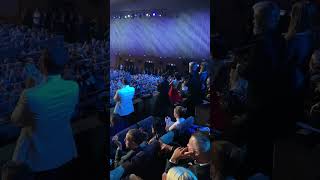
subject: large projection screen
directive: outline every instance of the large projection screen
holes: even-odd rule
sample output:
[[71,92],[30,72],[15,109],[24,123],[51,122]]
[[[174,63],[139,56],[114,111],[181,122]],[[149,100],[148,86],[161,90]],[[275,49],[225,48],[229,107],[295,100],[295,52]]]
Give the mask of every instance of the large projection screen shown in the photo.
[[174,58],[177,57],[206,59],[210,57],[210,9],[202,9],[200,10],[190,10],[183,12],[174,13],[169,16],[155,17],[139,17],[127,19],[122,18],[113,19],[111,15],[110,38],[110,46],[112,55],[120,53],[121,54],[130,54],[134,56],[141,56],[145,55],[149,56],[168,57]]

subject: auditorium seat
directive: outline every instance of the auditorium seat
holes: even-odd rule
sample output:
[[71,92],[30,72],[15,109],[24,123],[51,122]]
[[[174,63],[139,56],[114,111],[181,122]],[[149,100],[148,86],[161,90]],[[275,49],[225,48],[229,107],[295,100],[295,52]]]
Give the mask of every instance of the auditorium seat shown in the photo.
[[160,138],[161,141],[166,144],[171,144],[173,142],[174,136],[174,132],[172,131],[170,131],[168,132],[162,136]]
[[143,100],[143,107],[142,116],[144,117],[152,113],[152,96],[153,95],[150,94],[146,95],[140,98]]
[[155,119],[151,116],[148,117],[143,120],[138,122],[137,124],[138,128],[141,128],[149,134],[151,134],[151,129],[152,121]]
[[201,104],[197,106],[196,105],[195,112],[195,120],[194,124],[201,125],[207,125],[210,117],[210,104],[209,102],[205,102]]

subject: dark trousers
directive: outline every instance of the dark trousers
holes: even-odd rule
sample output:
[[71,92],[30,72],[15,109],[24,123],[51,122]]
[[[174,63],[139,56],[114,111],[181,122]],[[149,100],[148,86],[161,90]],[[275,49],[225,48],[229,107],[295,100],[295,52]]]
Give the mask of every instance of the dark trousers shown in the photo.
[[55,169],[39,172],[34,173],[34,179],[37,180],[52,180],[69,179],[74,179],[73,168],[73,161],[71,161]]

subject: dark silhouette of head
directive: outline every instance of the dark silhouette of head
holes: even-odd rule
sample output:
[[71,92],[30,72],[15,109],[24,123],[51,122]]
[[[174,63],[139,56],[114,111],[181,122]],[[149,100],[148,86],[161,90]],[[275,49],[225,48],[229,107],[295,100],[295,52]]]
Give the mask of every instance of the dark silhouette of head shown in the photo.
[[64,65],[67,63],[68,59],[68,50],[62,47],[52,47],[54,48],[48,47],[50,48],[46,48],[43,52],[40,61],[40,66],[41,72],[45,75],[58,75],[62,73],[64,68]]

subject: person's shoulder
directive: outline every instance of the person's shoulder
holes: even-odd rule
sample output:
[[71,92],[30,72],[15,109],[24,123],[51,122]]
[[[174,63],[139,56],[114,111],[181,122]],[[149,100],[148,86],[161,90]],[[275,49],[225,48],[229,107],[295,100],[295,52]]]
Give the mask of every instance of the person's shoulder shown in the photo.
[[186,121],[186,119],[184,118],[180,118],[179,121],[182,122]]
[[31,95],[29,94],[32,94],[34,92],[35,88],[34,87],[32,88],[25,89],[21,92],[20,96],[22,96],[27,97]]
[[72,80],[62,80],[65,86],[67,86],[71,88],[76,89],[78,90],[79,88],[79,86],[77,82]]

